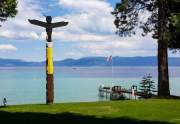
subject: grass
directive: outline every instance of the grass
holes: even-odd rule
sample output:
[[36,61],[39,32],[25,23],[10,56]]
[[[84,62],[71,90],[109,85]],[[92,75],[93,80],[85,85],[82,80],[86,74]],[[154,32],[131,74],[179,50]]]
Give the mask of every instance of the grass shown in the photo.
[[161,124],[173,124],[175,123],[180,124],[180,100],[176,100],[168,99],[170,100],[162,99],[153,99],[149,100],[132,100],[118,101],[102,102],[80,103],[64,103],[49,105],[44,105],[40,104],[36,105],[20,105],[4,107],[0,107],[0,122],[4,121],[9,122],[26,122],[24,123],[33,122],[39,122],[64,123],[116,123],[139,124],[156,124],[154,123]]

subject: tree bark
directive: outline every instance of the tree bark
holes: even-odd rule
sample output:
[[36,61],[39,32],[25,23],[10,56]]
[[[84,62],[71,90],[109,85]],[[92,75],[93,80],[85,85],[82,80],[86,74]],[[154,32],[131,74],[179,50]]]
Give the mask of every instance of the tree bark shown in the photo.
[[169,81],[168,64],[168,38],[167,34],[168,16],[168,7],[167,0],[158,0],[158,8],[159,6],[158,15],[158,96],[163,97],[169,96],[170,94],[169,85]]

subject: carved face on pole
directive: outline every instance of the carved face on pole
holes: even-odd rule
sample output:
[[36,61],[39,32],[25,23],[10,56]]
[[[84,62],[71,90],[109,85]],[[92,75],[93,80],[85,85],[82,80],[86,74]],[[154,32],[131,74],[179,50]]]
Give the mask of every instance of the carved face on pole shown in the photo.
[[46,19],[47,23],[51,23],[52,21],[52,17],[51,16],[47,16]]

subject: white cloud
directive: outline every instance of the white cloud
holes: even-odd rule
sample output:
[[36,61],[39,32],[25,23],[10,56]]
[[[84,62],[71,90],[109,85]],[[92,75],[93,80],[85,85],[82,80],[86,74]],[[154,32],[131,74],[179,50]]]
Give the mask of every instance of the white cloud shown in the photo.
[[76,59],[80,57],[83,57],[83,53],[82,53],[78,51],[72,51],[74,52],[69,52],[65,53],[65,58],[71,58],[73,55],[73,58],[77,58]]
[[33,39],[33,40],[38,38],[39,37],[37,33],[39,31],[43,31],[39,29],[37,28],[36,28],[30,24],[29,23],[27,19],[32,18],[37,18],[42,19],[42,15],[40,13],[40,9],[41,7],[36,4],[32,4],[35,2],[31,0],[18,0],[18,13],[15,18],[9,18],[7,22],[2,23],[2,27],[0,29],[0,37],[2,37],[10,39],[25,40],[29,39]]
[[111,14],[112,10],[113,12],[113,7],[108,3],[106,1],[92,0],[59,0],[60,7],[65,7],[70,10],[72,10],[72,13],[65,15],[65,18],[70,22],[67,28],[74,33],[75,31],[79,31],[80,34],[81,32],[80,31],[83,31],[83,33],[94,33],[98,34],[99,33],[111,34],[115,32],[115,27],[113,23],[114,19],[114,18]]
[[138,36],[134,36],[129,38],[119,38],[118,36],[116,37],[110,38],[108,39],[113,39],[113,41],[98,42],[80,43],[79,45],[84,51],[85,56],[87,56],[85,51],[88,51],[93,57],[93,55],[104,56],[110,55],[117,56],[155,56],[156,54],[157,44],[149,35],[149,40],[148,40],[145,38],[139,38]]
[[[113,25],[114,18],[110,13],[112,12],[113,8],[107,1],[97,0],[59,0],[59,3],[60,7],[63,7],[72,11],[70,14],[64,15],[64,17],[58,18],[55,19],[60,20],[65,19],[70,22],[68,26],[62,29],[59,29],[54,32],[53,36],[55,39],[59,39],[61,41],[73,41],[80,42],[78,46],[84,55],[85,56],[96,55],[103,56],[108,54],[112,54],[120,56],[141,56],[156,55],[156,43],[150,36],[146,37],[142,37],[141,35],[131,36],[133,37],[127,37],[123,38],[116,35],[115,34],[115,29],[116,31],[114,24]],[[144,15],[149,15],[145,13],[141,15],[142,20],[145,20],[147,17]],[[89,52],[84,52],[87,51]]]
[[4,38],[12,39],[17,40],[26,40],[31,39],[35,40],[40,39],[37,33],[32,31],[27,31],[21,32],[23,31],[17,32],[16,32],[9,30],[11,31],[5,30],[1,32],[0,36]]
[[0,51],[4,51],[2,52],[7,51],[17,51],[18,49],[14,46],[10,44],[0,44]]
[[[114,33],[114,28],[112,15],[109,13],[111,12],[113,8],[108,3],[104,1],[94,0],[85,0],[87,1],[81,0],[59,0],[59,3],[60,7],[65,7],[68,9],[72,9],[74,13],[70,14],[66,14],[65,16],[55,18],[54,21],[64,20],[66,17],[69,22],[70,22],[68,26],[63,28],[60,28],[54,32],[55,36],[55,39],[60,40],[61,40],[62,34],[66,35],[63,37],[65,37],[63,41],[73,41],[73,39],[78,39],[74,41],[91,41],[95,40],[96,41],[102,39],[101,36],[98,36],[99,33]],[[27,20],[29,18],[34,18],[42,20],[44,20],[44,16],[43,18],[41,12],[42,7],[38,5],[40,4],[34,0],[18,0],[18,13],[16,17],[15,18],[9,19],[4,24],[3,22],[3,27],[0,28],[0,32],[1,32],[0,36],[5,38],[21,40],[30,39],[34,40],[35,39],[41,39],[41,40],[45,39],[45,35],[44,29],[31,25]],[[80,35],[80,39],[76,38],[77,37],[79,37]],[[67,38],[67,37],[71,37],[72,38]],[[41,33],[41,35],[38,34]]]
[[[77,42],[77,45],[73,48],[80,50],[78,51],[68,53],[64,53],[64,55],[69,56],[93,56],[97,55],[102,56],[113,53],[114,55],[125,56],[152,55],[156,55],[156,42],[149,37],[134,36],[129,38],[128,37],[124,38],[118,37],[115,33],[115,27],[113,23],[114,18],[111,14],[113,7],[107,1],[103,0],[57,0],[58,2],[59,8],[65,8],[69,12],[62,15],[64,16],[60,16],[53,19],[54,22],[59,21],[67,21],[69,22],[68,26],[59,28],[54,30],[53,35],[53,39],[57,41],[64,42]],[[41,13],[42,6],[41,8],[40,3],[33,0],[18,0],[18,14],[15,19],[10,19],[4,23],[3,22],[3,27],[0,28],[0,37],[19,40],[28,40],[26,39],[35,40],[45,40],[46,34],[43,29],[32,25],[26,20],[29,18],[35,18],[41,20],[45,20]]]
[[63,7],[69,8],[75,10],[79,12],[85,12],[92,13],[90,12],[94,13],[94,11],[98,13],[104,12],[105,11],[107,12],[112,11],[112,8],[109,3],[106,2],[101,0],[102,1],[98,0],[59,0],[59,4]]

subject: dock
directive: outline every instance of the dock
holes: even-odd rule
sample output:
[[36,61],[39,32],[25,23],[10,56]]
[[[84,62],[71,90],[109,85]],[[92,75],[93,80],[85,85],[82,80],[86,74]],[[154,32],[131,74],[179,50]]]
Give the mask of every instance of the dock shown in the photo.
[[121,99],[125,94],[128,95],[129,95],[129,99],[136,99],[137,97],[141,97],[145,95],[143,93],[138,91],[137,88],[137,86],[133,85],[128,89],[123,88],[120,86],[115,86],[109,87],[111,86],[105,86],[101,85],[100,87],[99,85],[99,96],[102,97],[106,97],[106,98],[110,97],[111,100]]

